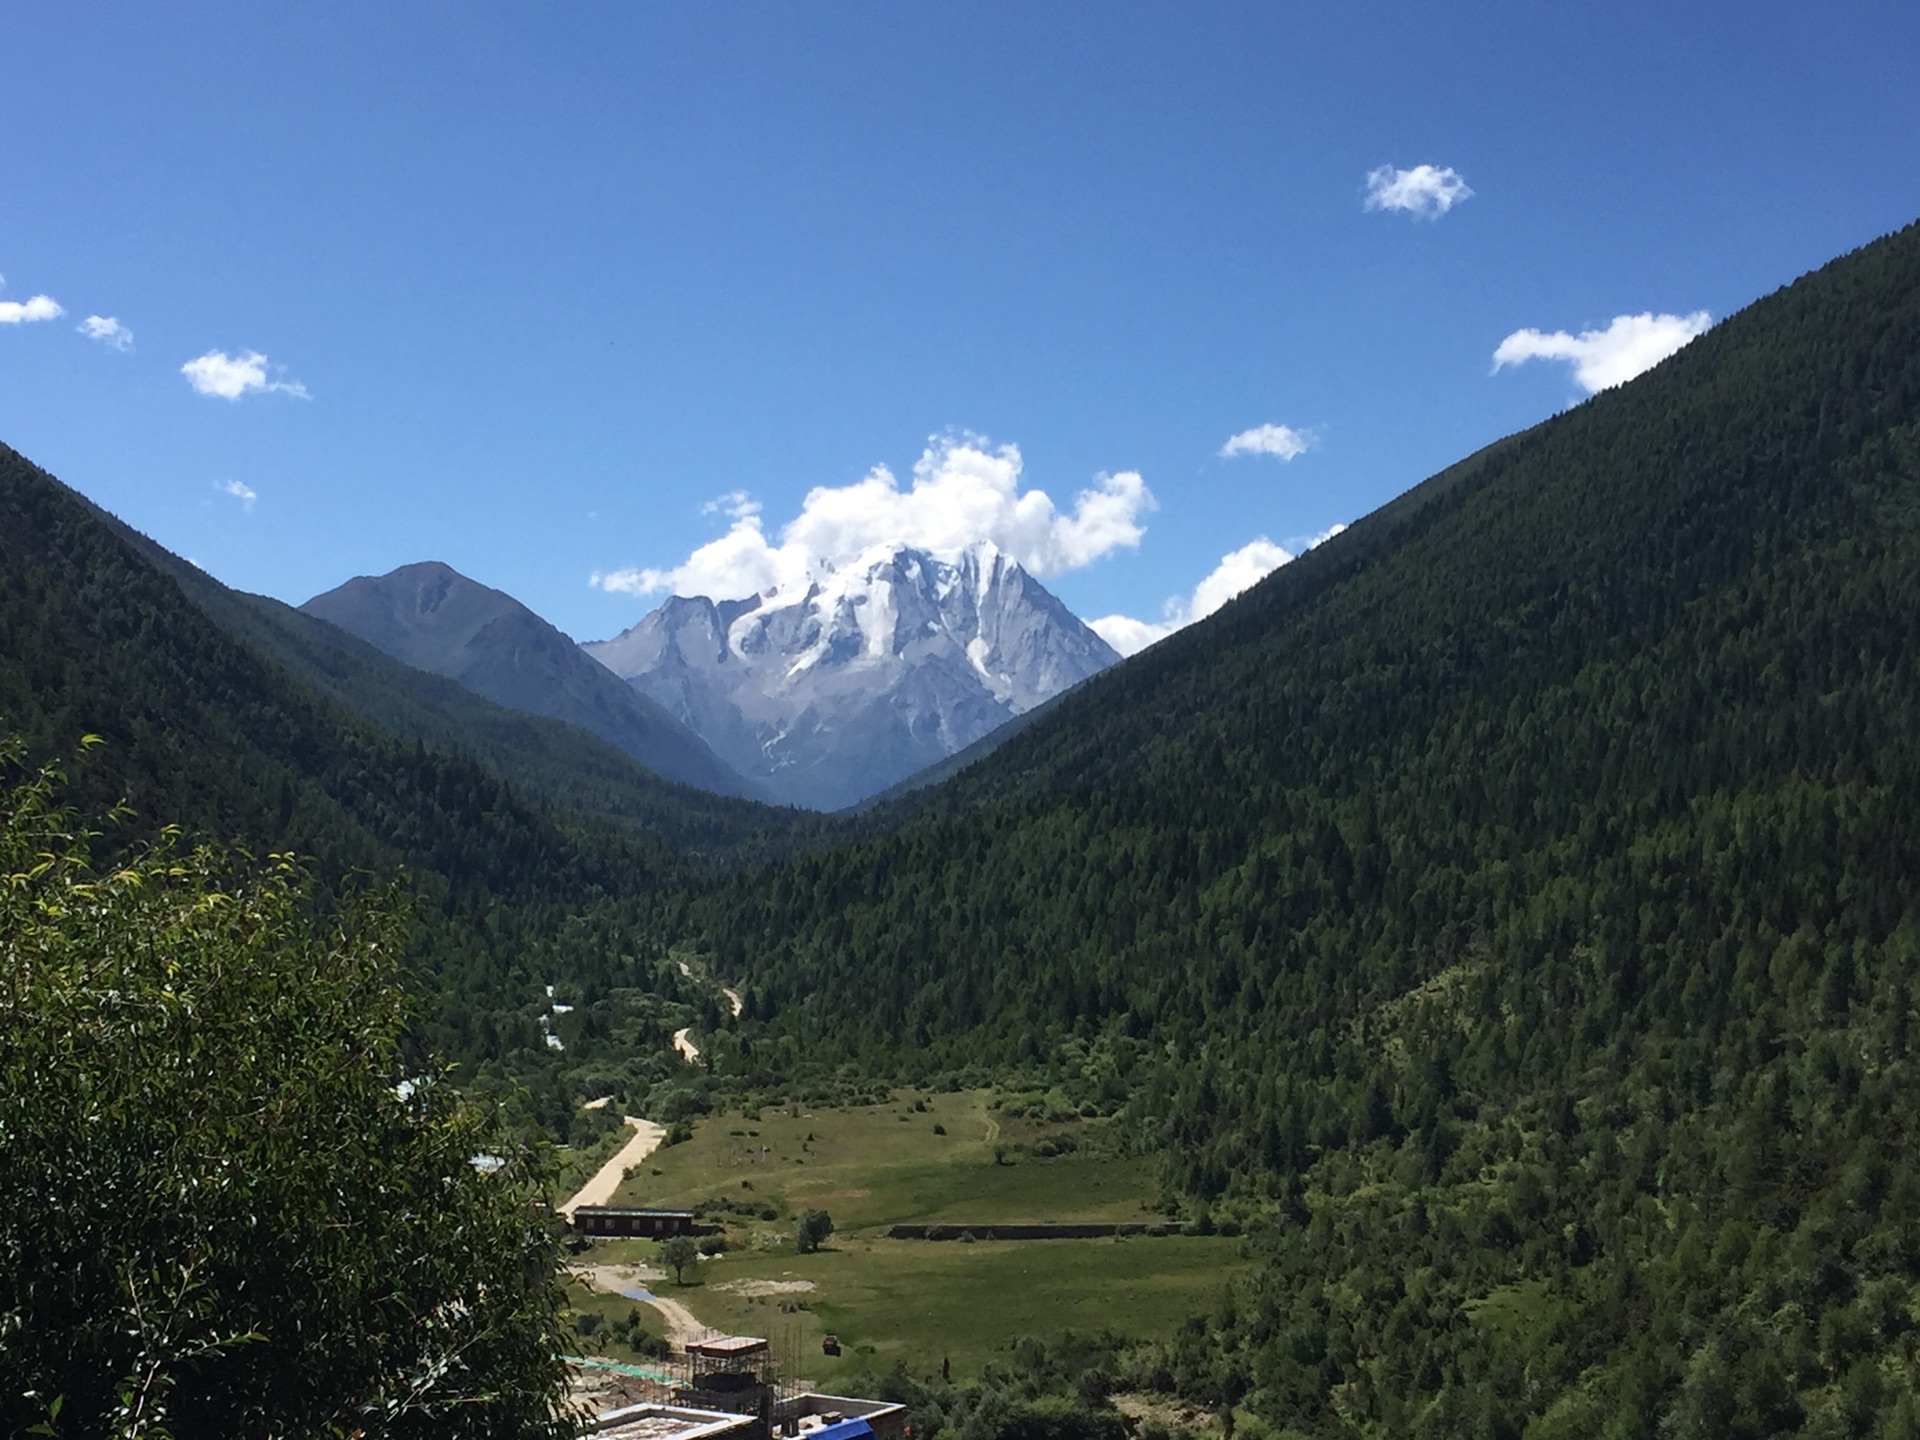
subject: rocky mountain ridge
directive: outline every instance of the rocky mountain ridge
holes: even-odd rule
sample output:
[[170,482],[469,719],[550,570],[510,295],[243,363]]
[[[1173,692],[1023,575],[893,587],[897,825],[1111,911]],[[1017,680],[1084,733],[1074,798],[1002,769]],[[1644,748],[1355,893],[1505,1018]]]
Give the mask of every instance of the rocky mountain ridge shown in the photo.
[[713,792],[756,799],[765,797],[714,755],[705,743],[643,694],[621,684],[581,653],[572,640],[511,596],[470,579],[439,561],[404,565],[383,576],[359,576],[304,603],[300,611],[338,627],[407,665],[449,678],[497,704],[573,723],[620,748],[662,777]]
[[898,544],[873,547],[844,567],[821,574],[795,599],[774,594],[732,598],[674,596],[616,638],[581,648],[701,736],[734,769],[788,803],[829,810],[849,806],[982,739],[993,730],[1114,663],[1120,657],[1012,558],[986,541],[947,555]]

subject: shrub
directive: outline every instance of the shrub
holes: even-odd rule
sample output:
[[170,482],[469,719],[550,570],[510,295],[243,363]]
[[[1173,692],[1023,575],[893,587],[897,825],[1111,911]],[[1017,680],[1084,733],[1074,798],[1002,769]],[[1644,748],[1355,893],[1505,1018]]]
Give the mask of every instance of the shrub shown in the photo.
[[[0,790],[0,949],[7,990],[0,1026],[0,1434],[23,1434],[51,1421],[45,1397],[65,1396],[58,1433],[328,1434],[370,1429],[389,1436],[422,1435],[455,1409],[481,1434],[555,1434],[565,1334],[557,1233],[535,1207],[547,1177],[539,1156],[498,1128],[495,1111],[466,1102],[431,1064],[402,1050],[409,1016],[394,958],[405,950],[410,902],[393,888],[340,908],[324,905],[292,856],[254,860],[210,845],[187,850],[172,831],[107,874],[92,869],[88,831],[56,802],[60,776],[49,768]],[[0,774],[18,773],[22,747],[0,737]]]
[[629,1336],[628,1343],[631,1349],[638,1355],[645,1358],[662,1359],[669,1358],[672,1353],[671,1344],[663,1337],[654,1335],[642,1329],[636,1328]]

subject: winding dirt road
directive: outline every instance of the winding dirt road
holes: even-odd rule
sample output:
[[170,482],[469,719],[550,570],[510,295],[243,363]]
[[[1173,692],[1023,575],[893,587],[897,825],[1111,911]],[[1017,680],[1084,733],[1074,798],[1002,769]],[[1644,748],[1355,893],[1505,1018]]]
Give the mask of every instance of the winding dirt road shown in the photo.
[[636,1131],[626,1144],[611,1158],[559,1209],[570,1221],[576,1208],[583,1205],[604,1205],[611,1200],[629,1168],[640,1164],[657,1149],[666,1133],[665,1126],[638,1117],[624,1116],[625,1122]]
[[670,1342],[683,1352],[686,1344],[714,1334],[713,1328],[704,1324],[680,1301],[660,1296],[651,1287],[663,1278],[660,1271],[649,1265],[574,1265],[571,1270],[591,1288],[606,1293],[621,1294],[654,1308],[663,1317]]
[[[728,1000],[732,1016],[737,1019],[742,1013],[744,1006],[743,998],[740,992],[730,987],[722,985],[718,987]],[[690,980],[695,979],[694,973],[688,962],[680,960],[678,967],[682,976]]]
[[678,1301],[650,1293],[643,1302],[650,1305],[659,1312],[665,1321],[670,1343],[682,1352],[690,1341],[697,1341],[713,1333],[712,1328],[702,1324],[685,1305]]

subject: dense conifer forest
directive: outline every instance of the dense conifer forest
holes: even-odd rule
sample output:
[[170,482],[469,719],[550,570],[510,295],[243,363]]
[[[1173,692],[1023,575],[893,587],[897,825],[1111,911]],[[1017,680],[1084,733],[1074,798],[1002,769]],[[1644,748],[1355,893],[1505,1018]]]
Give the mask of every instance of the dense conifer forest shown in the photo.
[[582,730],[489,705],[449,682],[405,668],[333,628],[274,602],[235,594],[106,517],[11,450],[0,453],[0,730],[23,738],[31,763],[66,760],[90,732],[104,741],[68,769],[73,803],[86,814],[125,800],[133,813],[98,839],[105,858],[151,839],[160,824],[181,825],[189,835],[311,857],[319,902],[339,902],[402,871],[415,892],[409,970],[422,997],[418,1041],[491,1085],[507,1079],[514,1104],[562,1138],[576,1121],[568,1055],[548,1046],[539,1020],[556,982],[576,1009],[569,1032],[640,1057],[618,1078],[640,1090],[677,1067],[667,1038],[705,1003],[636,922],[641,896],[744,836],[779,837],[795,817],[666,784]]
[[722,971],[747,977],[758,1027],[742,1039],[768,1072],[822,1051],[873,1065],[1047,1064],[1115,1077],[1130,1116],[1166,1150],[1171,1191],[1256,1217],[1262,1279],[1172,1348],[1167,1381],[1308,1434],[1636,1434],[1913,1433],[1920,1267],[1920,1150],[1913,1107],[1920,914],[1920,230],[1907,229],[1751,306],[1648,375],[1460,464],[1278,573],[1224,612],[1090,683],[980,766],[913,800],[895,832],[720,887],[692,912]]

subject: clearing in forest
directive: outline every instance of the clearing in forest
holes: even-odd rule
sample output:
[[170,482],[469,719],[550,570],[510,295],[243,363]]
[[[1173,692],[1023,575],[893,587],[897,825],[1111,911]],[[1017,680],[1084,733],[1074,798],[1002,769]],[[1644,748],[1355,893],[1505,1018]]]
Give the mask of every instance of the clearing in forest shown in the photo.
[[[725,1232],[726,1252],[700,1261],[687,1286],[657,1280],[657,1290],[682,1302],[706,1325],[768,1336],[801,1359],[806,1376],[830,1387],[835,1373],[902,1363],[924,1376],[949,1359],[957,1375],[972,1374],[1021,1335],[1110,1329],[1147,1339],[1169,1335],[1186,1316],[1210,1309],[1242,1260],[1239,1241],[1222,1236],[1032,1241],[896,1241],[885,1230],[896,1223],[1157,1220],[1158,1156],[1129,1154],[1108,1120],[1086,1120],[1018,1100],[996,1106],[992,1092],[908,1093],[882,1105],[813,1110],[803,1107],[702,1117],[689,1140],[657,1151],[623,1183],[615,1203],[699,1209]],[[794,1219],[808,1207],[830,1213],[836,1230],[817,1254],[794,1253]],[[615,1241],[595,1245],[595,1259],[615,1263],[652,1257],[651,1242]],[[845,1353],[838,1359],[821,1356],[819,1338],[837,1333]],[[624,1305],[606,1296],[597,1309]]]

